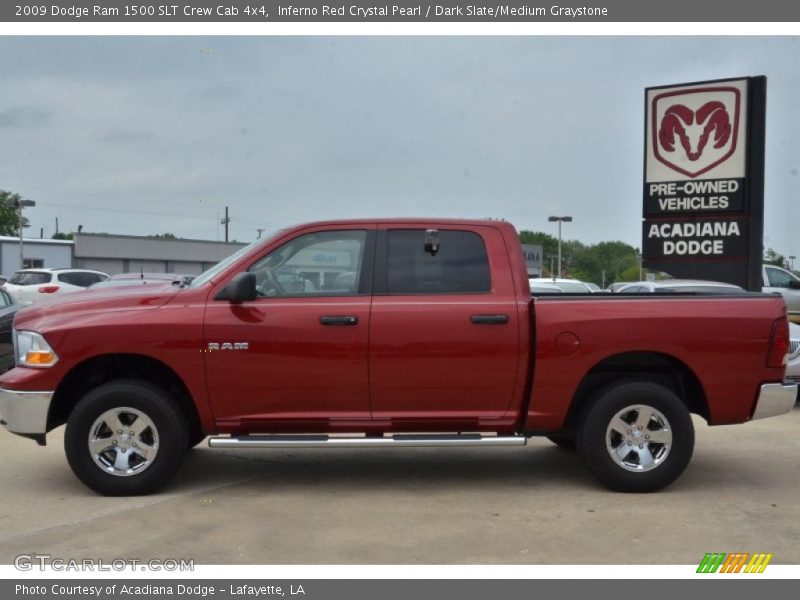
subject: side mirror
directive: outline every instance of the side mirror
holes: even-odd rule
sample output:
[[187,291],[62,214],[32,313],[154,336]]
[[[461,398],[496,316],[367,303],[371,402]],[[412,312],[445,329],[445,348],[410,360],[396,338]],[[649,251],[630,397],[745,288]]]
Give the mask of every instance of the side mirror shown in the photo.
[[257,298],[256,281],[255,273],[250,272],[237,273],[224,290],[224,297],[219,299],[226,299],[231,302],[236,303],[247,301],[251,301]]

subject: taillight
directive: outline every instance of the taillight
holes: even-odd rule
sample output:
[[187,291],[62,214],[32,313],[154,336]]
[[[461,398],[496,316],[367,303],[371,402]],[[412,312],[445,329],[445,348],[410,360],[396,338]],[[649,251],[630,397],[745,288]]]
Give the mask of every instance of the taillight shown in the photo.
[[41,293],[53,293],[58,291],[59,287],[60,286],[54,285],[51,285],[47,286],[43,286],[38,288],[38,292]]
[[766,362],[766,367],[784,368],[786,364],[785,360],[788,353],[790,345],[788,320],[784,317],[776,320],[773,325],[769,345]]

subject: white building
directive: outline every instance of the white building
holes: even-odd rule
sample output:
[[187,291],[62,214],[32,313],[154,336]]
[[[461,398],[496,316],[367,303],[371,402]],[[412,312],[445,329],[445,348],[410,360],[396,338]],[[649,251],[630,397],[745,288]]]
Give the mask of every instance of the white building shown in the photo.
[[[150,237],[81,233],[74,236],[74,240],[60,240],[29,238],[23,238],[24,268],[81,268],[101,271],[110,275],[129,272],[199,274],[242,247],[242,243],[230,243],[202,240],[178,239],[172,240]],[[0,275],[9,276],[20,268],[19,251],[19,237],[0,236]]]
[[[73,266],[73,242],[69,240],[57,240],[33,238],[23,238],[24,260],[24,268],[68,268]],[[20,268],[19,237],[0,236],[0,275],[9,276]]]

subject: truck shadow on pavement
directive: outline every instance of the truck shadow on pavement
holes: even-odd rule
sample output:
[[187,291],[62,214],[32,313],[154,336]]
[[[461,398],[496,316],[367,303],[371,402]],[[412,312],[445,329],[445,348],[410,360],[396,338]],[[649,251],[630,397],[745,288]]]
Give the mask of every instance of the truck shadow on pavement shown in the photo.
[[[361,487],[390,490],[419,488],[446,490],[465,487],[494,486],[499,490],[511,487],[562,487],[603,490],[586,469],[579,454],[546,445],[521,449],[372,449],[352,450],[346,449],[213,451],[203,448],[191,452],[168,491],[174,492],[199,486],[216,487],[234,479],[265,491],[269,488],[324,488],[337,489]],[[221,461],[225,463],[224,467],[209,468]]]

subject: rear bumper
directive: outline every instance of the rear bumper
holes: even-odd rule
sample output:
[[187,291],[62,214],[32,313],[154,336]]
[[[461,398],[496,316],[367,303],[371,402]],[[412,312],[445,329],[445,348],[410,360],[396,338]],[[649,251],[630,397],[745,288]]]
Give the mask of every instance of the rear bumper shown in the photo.
[[788,384],[774,383],[772,384],[763,384],[760,389],[752,419],[753,420],[776,416],[790,412],[793,408],[797,397],[797,392],[798,388],[797,384]]
[[4,426],[10,432],[23,435],[33,436],[44,435],[47,430],[47,419],[53,392],[49,391],[19,391],[0,388],[0,425]]

